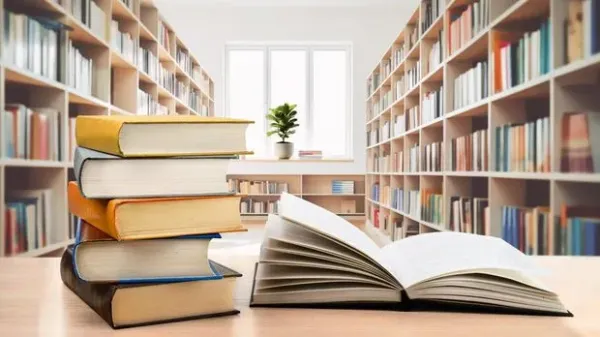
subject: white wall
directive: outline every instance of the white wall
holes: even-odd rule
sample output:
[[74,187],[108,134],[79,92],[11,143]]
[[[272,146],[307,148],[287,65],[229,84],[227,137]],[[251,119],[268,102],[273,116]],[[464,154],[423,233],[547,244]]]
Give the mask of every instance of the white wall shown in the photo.
[[366,79],[385,50],[397,35],[416,6],[417,0],[398,0],[398,5],[388,6],[341,7],[246,7],[219,5],[202,5],[180,0],[155,0],[160,11],[203,66],[211,75],[215,82],[215,106],[217,114],[222,114],[224,105],[223,75],[225,46],[226,42],[249,41],[344,41],[351,42],[353,46],[353,88],[352,92],[353,114],[353,162],[325,162],[321,163],[307,162],[259,162],[245,161],[233,162],[230,168],[230,173],[258,174],[267,173],[273,174],[284,173],[363,174],[366,169],[365,151],[366,143],[365,118]]

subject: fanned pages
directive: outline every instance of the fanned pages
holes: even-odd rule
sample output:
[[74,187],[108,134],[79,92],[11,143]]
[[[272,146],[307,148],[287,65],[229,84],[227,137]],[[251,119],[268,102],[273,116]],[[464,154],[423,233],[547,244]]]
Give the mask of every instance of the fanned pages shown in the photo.
[[255,272],[250,306],[318,306],[366,304],[380,304],[386,307],[395,303],[394,307],[400,309],[423,303],[435,304],[441,308],[449,304],[468,310],[499,310],[517,313],[557,315],[571,315],[552,291],[537,279],[541,270],[534,265],[530,258],[499,238],[462,233],[448,232],[424,234],[401,240],[380,248],[364,233],[340,217],[320,207],[285,192],[281,197],[279,215],[269,215],[258,263]]

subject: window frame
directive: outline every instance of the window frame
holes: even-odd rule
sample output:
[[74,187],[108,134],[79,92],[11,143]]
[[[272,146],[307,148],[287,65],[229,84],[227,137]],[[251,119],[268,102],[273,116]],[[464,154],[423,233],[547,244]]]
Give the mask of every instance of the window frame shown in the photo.
[[[353,83],[352,42],[251,42],[245,41],[243,42],[230,42],[225,44],[223,69],[224,77],[223,85],[224,99],[224,116],[231,116],[228,91],[230,78],[229,69],[229,52],[239,50],[259,50],[263,52],[264,99],[263,110],[265,115],[271,105],[271,52],[282,50],[301,50],[306,51],[306,100],[306,132],[307,142],[312,143],[314,111],[313,72],[313,61],[314,53],[320,51],[344,51],[346,55],[346,96],[345,141],[345,155],[324,156],[324,159],[353,159],[353,117],[354,111],[352,95]],[[264,135],[264,147],[268,157],[273,157],[273,150],[268,137]],[[264,117],[263,122],[264,130],[268,130],[268,121]],[[308,144],[310,149],[318,148],[314,144]]]

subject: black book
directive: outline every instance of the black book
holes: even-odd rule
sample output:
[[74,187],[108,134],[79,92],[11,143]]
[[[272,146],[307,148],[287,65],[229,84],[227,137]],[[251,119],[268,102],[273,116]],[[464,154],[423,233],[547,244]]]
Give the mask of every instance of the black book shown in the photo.
[[283,192],[280,202],[279,215],[270,214],[265,229],[265,235],[255,273],[250,306],[285,307],[385,309],[400,310],[423,309],[546,315],[572,316],[554,293],[535,278],[536,267],[529,258],[501,239],[489,236],[451,232],[444,232],[415,235],[380,248],[362,231],[340,217],[303,199]]

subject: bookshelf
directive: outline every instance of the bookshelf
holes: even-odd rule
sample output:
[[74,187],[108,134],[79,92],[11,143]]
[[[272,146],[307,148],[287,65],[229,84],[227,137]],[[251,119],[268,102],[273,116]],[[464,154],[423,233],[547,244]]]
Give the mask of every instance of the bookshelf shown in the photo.
[[[571,61],[567,59],[569,1],[555,0],[440,0],[422,0],[366,80],[368,92],[366,102],[367,162],[365,211],[367,232],[383,244],[421,233],[457,230],[506,238],[505,205],[531,212],[547,212],[550,221],[559,221],[565,206],[585,206],[600,213],[600,173],[567,172],[561,168],[562,122],[567,112],[600,112],[600,97],[596,94],[600,85],[600,55],[597,50]],[[513,65],[517,75],[507,72],[505,48],[508,44],[523,59],[532,60],[520,65]],[[456,226],[464,198],[472,206],[470,228]],[[534,248],[515,245],[530,254],[548,255],[546,248]],[[515,141],[526,147],[521,154],[510,154]],[[439,16],[428,14],[429,8],[439,6]],[[504,143],[501,132],[507,132],[513,143]],[[413,76],[414,65],[421,66]],[[508,153],[499,150],[508,145]],[[464,11],[470,4],[474,11]],[[436,48],[442,36],[441,49]],[[511,132],[509,125],[518,128]],[[415,28],[419,30],[415,41]],[[600,130],[589,130],[590,134]]]
[[[41,256],[62,248],[73,242],[72,220],[67,209],[67,182],[74,179],[72,154],[74,119],[77,115],[140,115],[155,114],[214,115],[214,81],[161,15],[151,0],[0,0],[3,22],[0,37],[2,48],[2,58],[0,66],[0,103],[3,114],[0,120],[0,240],[0,256]],[[45,193],[44,204],[37,204],[35,210],[43,209],[44,216],[38,217],[44,225],[39,230],[38,242],[27,242],[27,248],[16,252],[5,252],[6,233],[15,230],[6,217],[15,208],[8,203],[20,199],[23,190]],[[31,48],[16,48],[27,44],[15,43],[24,24],[34,35],[39,34],[41,43]],[[138,58],[139,46],[151,54],[144,59]],[[10,125],[22,117],[16,136]],[[91,9],[89,15],[79,10],[82,3]],[[28,153],[24,149],[24,138],[31,143]],[[29,134],[25,129],[25,119],[30,125]],[[36,230],[24,229],[30,237]],[[35,117],[28,117],[28,109],[34,112]],[[35,21],[25,17],[37,17]],[[139,90],[144,92],[143,100]]]
[[[273,175],[228,175],[228,180],[232,180],[236,182],[229,185],[240,194],[243,195],[242,204],[249,199],[257,203],[274,203],[278,201],[282,190],[295,195],[340,215],[350,221],[364,221],[365,217],[364,207],[365,189],[365,175],[347,175],[283,174]],[[243,219],[255,221],[265,221],[268,213],[276,213],[276,209],[269,209],[265,207],[257,206],[256,212],[252,206],[248,204],[247,208],[241,208]],[[333,181],[345,181],[352,182],[353,190],[332,189]],[[241,187],[240,182],[246,183],[246,187]]]

